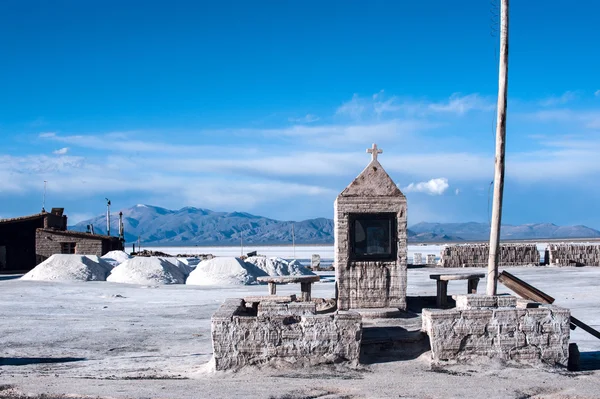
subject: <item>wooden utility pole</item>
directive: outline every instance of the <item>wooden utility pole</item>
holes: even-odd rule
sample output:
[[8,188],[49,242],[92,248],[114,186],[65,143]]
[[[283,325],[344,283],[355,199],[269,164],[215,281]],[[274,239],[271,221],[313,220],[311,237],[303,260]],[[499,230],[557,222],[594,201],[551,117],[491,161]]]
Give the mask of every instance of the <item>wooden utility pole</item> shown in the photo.
[[501,0],[500,39],[499,86],[498,93],[496,135],[495,165],[494,188],[493,205],[490,236],[488,269],[487,276],[487,295],[496,295],[497,291],[498,271],[498,267],[500,256],[500,237],[504,180],[505,158],[506,117],[507,101],[508,65],[508,54],[509,0]]

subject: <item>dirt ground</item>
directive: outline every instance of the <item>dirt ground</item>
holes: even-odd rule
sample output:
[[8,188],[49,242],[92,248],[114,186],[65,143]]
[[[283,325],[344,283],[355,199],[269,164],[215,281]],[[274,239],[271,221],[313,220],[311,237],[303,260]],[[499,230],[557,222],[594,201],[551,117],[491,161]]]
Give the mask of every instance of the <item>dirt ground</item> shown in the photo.
[[[579,329],[572,331],[571,341],[579,344],[584,370],[575,372],[545,367],[508,366],[497,361],[432,369],[429,363],[429,351],[409,360],[385,361],[354,367],[338,366],[284,370],[248,368],[240,372],[214,372],[211,367],[210,316],[225,298],[267,293],[267,286],[220,287],[166,286],[150,287],[101,282],[69,283],[21,281],[2,277],[0,281],[0,398],[18,398],[27,395],[48,398],[70,397],[135,398],[225,398],[237,397],[276,398],[437,398],[470,397],[501,398],[600,398],[600,341]],[[574,316],[600,330],[600,295],[597,288],[600,268],[539,268],[509,268],[510,272],[555,297],[557,305],[570,308]],[[421,268],[408,270],[408,297],[435,296],[435,282],[428,277],[440,269]],[[313,287],[313,296],[328,298],[334,295],[334,279],[330,271]],[[466,283],[457,281],[449,283],[449,294],[463,293]],[[299,292],[299,286],[289,285],[278,288],[278,294]]]

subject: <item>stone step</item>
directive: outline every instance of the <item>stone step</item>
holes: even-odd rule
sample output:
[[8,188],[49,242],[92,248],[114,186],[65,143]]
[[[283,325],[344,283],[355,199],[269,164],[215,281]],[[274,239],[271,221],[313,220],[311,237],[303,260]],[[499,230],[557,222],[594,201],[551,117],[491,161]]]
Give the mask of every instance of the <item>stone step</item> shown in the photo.
[[356,312],[361,315],[363,319],[372,319],[391,318],[395,318],[400,316],[404,313],[397,308],[351,308],[350,311]]

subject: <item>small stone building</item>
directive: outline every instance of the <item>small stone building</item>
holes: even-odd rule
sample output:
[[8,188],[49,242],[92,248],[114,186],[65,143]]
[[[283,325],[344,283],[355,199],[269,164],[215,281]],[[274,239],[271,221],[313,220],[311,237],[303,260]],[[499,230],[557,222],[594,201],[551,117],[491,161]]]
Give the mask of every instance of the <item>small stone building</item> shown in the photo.
[[37,265],[36,258],[36,230],[39,228],[59,230],[66,230],[67,226],[67,218],[63,213],[63,208],[53,208],[51,212],[47,212],[44,210],[40,213],[32,215],[8,219],[0,219],[0,273],[7,273],[23,271],[28,271]]
[[67,216],[63,214],[65,208],[53,208],[50,213],[44,210],[40,213],[28,216],[6,219],[0,219],[0,273],[11,273],[26,272],[30,270],[53,254],[67,253],[74,253],[101,256],[110,251],[123,249],[123,242],[117,237],[88,234],[67,230]]
[[406,309],[407,259],[407,203],[406,198],[377,160],[377,155],[382,152],[374,143],[372,149],[367,150],[372,156],[372,160],[357,178],[337,197],[334,207],[336,284],[338,309],[342,310],[366,308],[387,308]]
[[36,252],[37,264],[42,262],[54,254],[71,254],[94,255],[101,256],[111,251],[124,249],[123,242],[117,237],[94,234],[72,231],[63,231],[51,229],[37,229],[36,234]]

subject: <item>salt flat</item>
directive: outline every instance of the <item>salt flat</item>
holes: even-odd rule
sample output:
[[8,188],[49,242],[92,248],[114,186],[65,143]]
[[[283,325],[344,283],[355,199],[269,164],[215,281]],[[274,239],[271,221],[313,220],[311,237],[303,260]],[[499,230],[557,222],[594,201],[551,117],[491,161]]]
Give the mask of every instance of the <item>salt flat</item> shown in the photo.
[[[600,341],[578,329],[572,332],[572,342],[577,342],[586,360],[596,358],[589,370],[576,373],[543,368],[506,368],[495,362],[487,365],[453,366],[444,372],[432,371],[427,360],[428,352],[415,359],[366,365],[353,369],[340,367],[287,370],[250,369],[238,373],[212,372],[206,365],[211,358],[210,317],[225,298],[267,293],[267,286],[202,287],[179,285],[153,287],[102,282],[59,283],[3,279],[0,283],[0,385],[9,384],[26,393],[84,395],[117,398],[183,398],[276,397],[297,398],[320,397],[361,397],[365,398],[394,397],[484,397],[488,398],[523,397],[600,397]],[[600,268],[572,268],[530,267],[508,269],[512,273],[554,296],[557,304],[571,308],[573,315],[600,330],[600,311],[597,282],[600,278]],[[414,296],[435,296],[435,284],[428,275],[448,269],[417,268],[408,270],[408,298]],[[334,297],[333,272],[322,272],[323,282],[313,285],[313,297]],[[464,282],[450,282],[449,294],[463,293],[466,288]],[[299,285],[278,286],[278,293],[299,293]]]
[[[288,259],[296,258],[306,262],[310,261],[312,254],[319,254],[323,261],[331,263],[334,257],[334,245],[298,245],[294,247],[291,245],[279,245],[277,246],[235,246],[216,246],[212,247],[208,246],[142,246],[142,249],[160,251],[171,255],[184,254],[211,254],[217,256],[239,256],[254,251],[261,255],[282,257]],[[442,245],[414,244],[416,245],[408,245],[408,257],[411,262],[415,252],[422,253],[424,257],[428,254],[433,254],[439,258]],[[133,247],[128,247],[126,252],[131,252]]]

